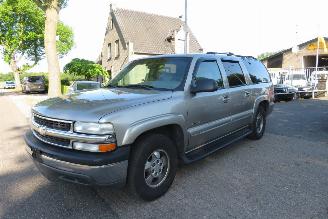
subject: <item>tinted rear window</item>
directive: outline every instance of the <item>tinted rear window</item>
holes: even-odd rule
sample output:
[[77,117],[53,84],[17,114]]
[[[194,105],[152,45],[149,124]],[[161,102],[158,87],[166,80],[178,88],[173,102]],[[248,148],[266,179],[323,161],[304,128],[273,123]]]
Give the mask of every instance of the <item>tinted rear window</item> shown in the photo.
[[230,87],[234,87],[246,85],[246,83],[244,75],[240,66],[239,62],[230,60],[222,60],[222,63],[227,75],[228,80],[229,84]]
[[43,81],[43,77],[37,76],[31,76],[27,78],[28,82],[42,82]]
[[244,57],[242,59],[248,71],[251,78],[252,82],[256,84],[261,83],[267,83],[271,81],[269,74],[267,71],[267,70],[263,64],[259,61],[254,58],[250,57]]

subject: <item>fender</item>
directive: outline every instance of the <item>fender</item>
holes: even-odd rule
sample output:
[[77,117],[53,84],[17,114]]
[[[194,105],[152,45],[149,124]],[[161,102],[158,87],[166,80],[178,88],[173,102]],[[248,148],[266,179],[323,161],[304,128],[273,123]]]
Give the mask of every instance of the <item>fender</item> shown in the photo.
[[253,112],[253,116],[255,115],[256,111],[257,110],[259,105],[262,101],[266,101],[270,102],[268,96],[269,95],[264,94],[260,96],[255,99],[254,103]]
[[159,128],[168,125],[177,125],[181,127],[183,131],[184,139],[184,146],[187,144],[188,140],[187,134],[185,130],[184,123],[185,125],[185,119],[183,115],[169,114],[164,114],[145,119],[132,123],[126,131],[123,137],[121,146],[122,145],[128,145],[133,144],[136,139],[142,134],[153,129]]

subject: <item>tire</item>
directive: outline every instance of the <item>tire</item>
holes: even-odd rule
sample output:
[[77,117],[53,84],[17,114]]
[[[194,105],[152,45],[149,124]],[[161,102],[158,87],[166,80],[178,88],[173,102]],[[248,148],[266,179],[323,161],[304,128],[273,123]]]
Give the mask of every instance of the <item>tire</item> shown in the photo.
[[147,135],[139,140],[134,144],[129,163],[128,180],[128,185],[131,192],[136,195],[147,201],[151,201],[156,199],[165,194],[171,185],[175,177],[177,168],[177,152],[176,147],[173,141],[165,135],[155,133]]
[[248,136],[250,139],[257,140],[261,139],[263,136],[265,131],[266,121],[266,114],[264,108],[261,106],[260,106],[257,111],[255,115],[251,126],[252,130],[252,133]]

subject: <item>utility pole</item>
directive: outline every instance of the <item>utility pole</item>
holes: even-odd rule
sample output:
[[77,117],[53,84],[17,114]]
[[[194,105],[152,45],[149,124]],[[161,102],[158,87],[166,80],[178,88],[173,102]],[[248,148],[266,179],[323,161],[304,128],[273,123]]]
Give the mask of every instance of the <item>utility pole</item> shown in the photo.
[[188,32],[187,23],[188,19],[187,21],[188,17],[187,10],[188,9],[187,6],[188,6],[187,4],[187,0],[185,0],[185,26],[184,24],[185,29],[184,27],[185,33],[184,48],[184,53],[187,54],[188,52],[188,41],[189,43],[188,36]]

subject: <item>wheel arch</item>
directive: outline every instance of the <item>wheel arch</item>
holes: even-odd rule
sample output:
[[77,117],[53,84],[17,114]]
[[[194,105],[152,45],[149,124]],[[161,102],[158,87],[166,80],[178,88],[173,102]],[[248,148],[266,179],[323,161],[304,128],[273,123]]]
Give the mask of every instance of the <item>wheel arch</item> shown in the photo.
[[184,127],[185,121],[183,116],[171,115],[167,115],[163,116],[159,116],[155,118],[150,118],[144,121],[140,121],[130,126],[125,133],[122,141],[122,145],[133,145],[137,141],[150,134],[155,133],[159,133],[167,135],[175,144],[176,147],[179,154],[183,153],[186,145],[188,141],[187,133],[185,131]]
[[256,99],[254,106],[253,113],[253,115],[255,115],[259,107],[263,107],[267,115],[269,107],[269,101],[267,97],[265,96],[260,96],[260,97]]

